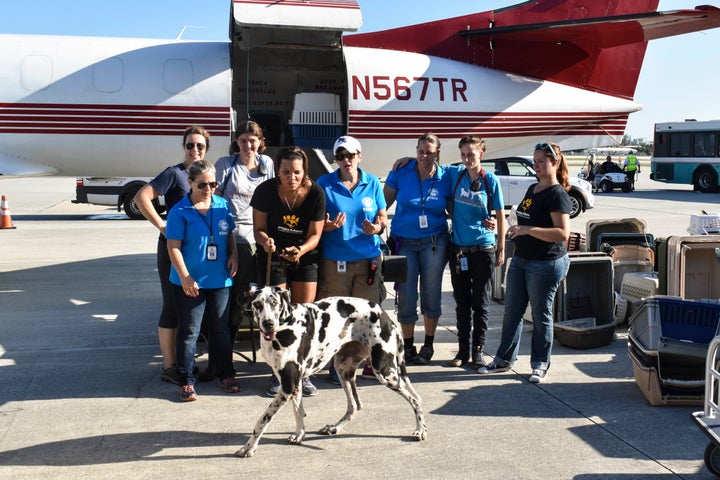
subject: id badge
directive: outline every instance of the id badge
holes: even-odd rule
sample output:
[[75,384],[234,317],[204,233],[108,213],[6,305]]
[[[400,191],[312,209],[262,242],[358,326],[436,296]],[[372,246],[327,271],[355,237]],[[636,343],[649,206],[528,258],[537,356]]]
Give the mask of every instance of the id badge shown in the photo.
[[346,261],[337,261],[337,273],[346,273]]
[[421,229],[428,228],[428,220],[427,215],[422,215],[420,216],[419,217],[419,226]]
[[207,244],[206,255],[206,259],[209,261],[213,261],[217,260],[218,256],[218,254],[217,245],[213,244],[209,244],[208,246]]
[[460,257],[460,267],[461,271],[468,271],[469,267],[468,266],[468,261],[467,257],[463,256],[464,257]]

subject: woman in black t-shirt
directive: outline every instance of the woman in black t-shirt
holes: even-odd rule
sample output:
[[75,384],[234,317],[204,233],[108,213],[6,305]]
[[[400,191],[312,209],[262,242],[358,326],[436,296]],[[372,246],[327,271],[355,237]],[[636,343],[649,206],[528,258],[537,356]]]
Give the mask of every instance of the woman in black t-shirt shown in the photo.
[[484,374],[507,371],[513,367],[517,357],[522,330],[522,318],[529,301],[531,307],[533,323],[531,346],[531,368],[530,383],[540,383],[547,379],[553,339],[553,302],[560,283],[567,274],[570,263],[565,247],[570,233],[569,215],[571,208],[567,165],[558,145],[549,143],[536,144],[533,160],[539,182],[530,186],[517,210],[518,224],[509,228],[506,235],[515,242],[515,251],[507,271],[505,307],[501,340],[494,360],[488,365],[478,369],[478,373]]
[[[290,288],[292,303],[309,303],[315,300],[317,287],[319,254],[318,247],[325,219],[325,192],[308,177],[308,157],[299,147],[284,147],[275,158],[275,178],[267,180],[257,187],[250,203],[253,208],[253,224],[255,240],[258,247],[258,259],[263,275],[269,254],[271,258],[271,271],[268,285]],[[303,395],[312,396],[318,392],[306,377],[303,381]],[[275,379],[266,393],[274,397],[279,388],[279,382]]]

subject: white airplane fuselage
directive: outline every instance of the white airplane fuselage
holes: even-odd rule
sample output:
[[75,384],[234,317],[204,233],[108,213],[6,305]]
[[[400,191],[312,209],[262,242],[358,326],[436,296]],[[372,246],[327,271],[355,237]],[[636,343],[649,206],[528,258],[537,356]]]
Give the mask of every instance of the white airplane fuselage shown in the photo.
[[[187,125],[202,124],[212,133],[209,159],[226,155],[236,117],[278,118],[286,126],[275,134],[276,143],[292,143],[293,100],[296,93],[318,90],[318,83],[340,98],[342,125],[336,125],[328,132],[354,135],[362,142],[364,169],[383,178],[396,158],[413,154],[417,136],[430,130],[443,139],[444,162],[457,161],[457,141],[469,132],[487,139],[489,157],[531,154],[532,144],[552,138],[566,150],[607,144],[621,137],[629,114],[642,108],[633,101],[423,54],[347,46],[331,53],[333,68],[309,67],[308,57],[296,68],[271,63],[277,56],[234,51],[232,42],[205,42],[54,36],[0,35],[0,174],[55,174],[75,176],[153,176],[166,166],[182,160],[182,132]],[[251,61],[250,74],[244,67]]]

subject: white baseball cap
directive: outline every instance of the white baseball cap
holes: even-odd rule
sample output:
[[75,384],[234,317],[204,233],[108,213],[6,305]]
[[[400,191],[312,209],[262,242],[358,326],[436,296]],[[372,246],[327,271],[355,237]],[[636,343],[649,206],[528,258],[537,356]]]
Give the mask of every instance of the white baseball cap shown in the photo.
[[361,146],[359,141],[353,137],[349,136],[340,136],[336,141],[333,148],[333,155],[337,154],[339,149],[343,148],[350,153],[361,153]]

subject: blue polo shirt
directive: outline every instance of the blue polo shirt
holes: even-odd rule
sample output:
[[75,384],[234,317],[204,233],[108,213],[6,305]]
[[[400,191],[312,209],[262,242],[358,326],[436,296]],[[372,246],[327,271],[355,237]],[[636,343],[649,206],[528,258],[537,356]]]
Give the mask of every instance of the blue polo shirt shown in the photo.
[[362,232],[362,226],[365,219],[373,223],[379,210],[386,208],[386,204],[379,178],[358,169],[360,180],[352,192],[343,184],[338,171],[326,174],[320,177],[316,183],[324,190],[326,197],[326,210],[332,220],[341,212],[346,213],[346,221],[341,228],[327,232],[323,232],[321,239],[321,250],[323,258],[334,260],[353,261],[374,258],[380,255],[380,240],[378,235],[368,235]]
[[[178,240],[182,242],[181,251],[188,271],[200,288],[209,289],[228,287],[232,286],[232,278],[229,271],[226,267],[228,259],[228,235],[235,227],[233,216],[225,199],[221,197],[213,195],[211,205],[206,216],[197,211],[190,201],[188,194],[174,206],[167,215],[166,236],[168,240]],[[206,259],[207,246],[210,244],[211,230],[214,243],[217,247],[217,260],[211,261]],[[172,265],[170,276],[171,284],[182,285],[176,269]]]
[[[413,160],[395,171],[390,171],[386,179],[386,185],[397,190],[395,214],[391,223],[391,234],[396,237],[420,239],[446,232],[448,230],[446,209],[451,196],[451,186],[446,173],[446,167],[437,165],[435,176],[421,182],[415,168],[417,161]],[[420,215],[426,215],[428,224],[427,228],[420,228]]]
[[488,197],[486,187],[490,189],[492,204],[489,211],[504,210],[504,201],[498,178],[492,173],[485,170],[486,182],[480,177],[480,190],[474,193],[471,188],[472,183],[466,169],[465,165],[447,167],[447,175],[453,188],[452,193],[453,202],[452,229],[451,241],[456,245],[464,247],[475,246],[490,246],[495,244],[495,232],[484,227],[483,221],[489,217],[488,210]]

